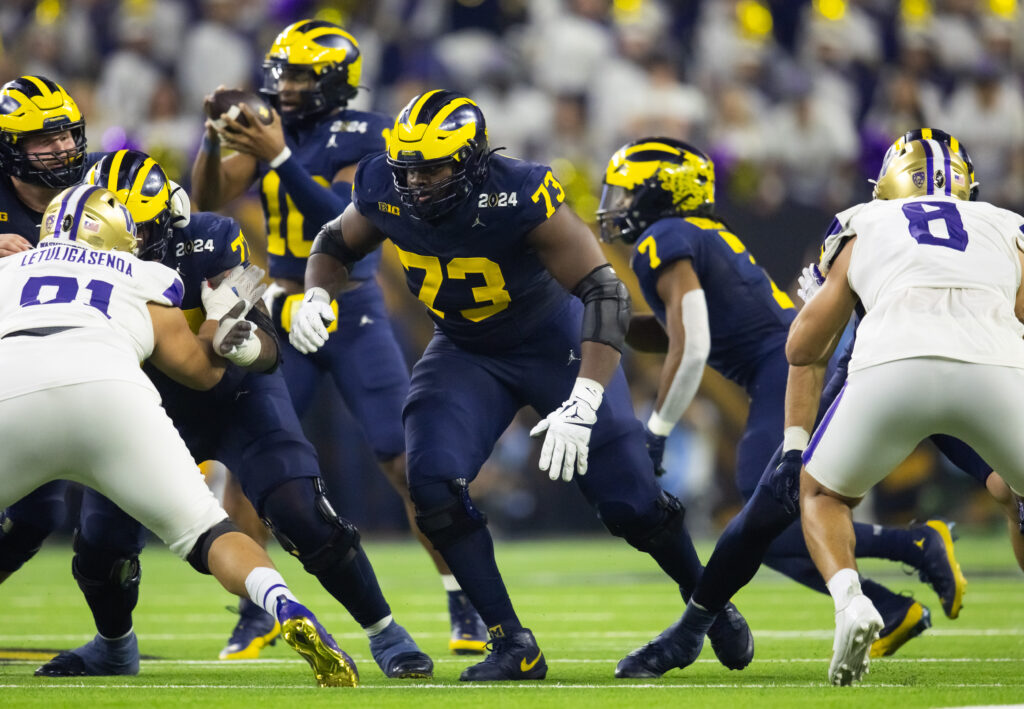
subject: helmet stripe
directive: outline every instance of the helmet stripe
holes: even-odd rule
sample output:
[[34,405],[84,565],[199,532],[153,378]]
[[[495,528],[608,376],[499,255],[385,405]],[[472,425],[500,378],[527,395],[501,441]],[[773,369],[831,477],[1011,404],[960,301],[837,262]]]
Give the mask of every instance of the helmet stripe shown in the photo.
[[[130,193],[136,193],[140,194],[147,177],[148,177],[151,167],[154,162],[150,157],[140,163],[135,162],[128,168],[135,168],[134,177],[130,184]],[[126,177],[126,184],[131,178],[131,172]]]
[[952,196],[951,188],[952,184],[951,162],[951,158],[949,149],[945,143],[939,141],[939,146],[943,154],[944,162],[944,192],[946,196]]
[[74,197],[75,201],[73,217],[70,230],[68,232],[68,239],[76,242],[79,229],[80,220],[88,197],[98,187],[85,187],[80,189],[75,190]]
[[643,151],[648,151],[666,152],[675,155],[682,155],[679,149],[661,142],[646,142],[635,145],[629,147],[627,155],[632,159],[637,159],[636,154]]
[[21,78],[25,80],[21,87],[26,96],[30,98],[44,96],[55,92],[51,82],[40,77],[26,75]]
[[106,170],[105,180],[103,186],[116,193],[120,189],[122,164],[127,151],[119,150],[111,155]]
[[440,108],[435,115],[430,118],[430,122],[439,127],[450,114],[463,105],[474,105],[476,104],[466,97],[457,97],[452,99]]
[[295,27],[293,31],[300,33],[306,33],[316,29],[324,28],[337,29],[337,25],[323,20],[310,20],[297,27]]
[[81,185],[70,192],[68,196],[63,203],[57,218],[56,231],[63,231],[62,221],[66,213],[73,213],[72,222],[66,238],[71,241],[76,241],[80,222],[87,199],[93,193],[102,188],[94,186]]
[[934,194],[934,157],[932,145],[932,140],[925,139],[920,141],[926,154],[926,168],[927,194],[930,195]]
[[423,94],[409,113],[409,125],[415,125],[423,123],[429,123],[433,117],[433,113],[442,105],[449,92],[438,89],[434,89]]
[[416,125],[419,121],[419,117],[429,99],[434,96],[443,92],[440,90],[433,90],[423,94],[415,104],[410,109],[406,122],[410,125]]

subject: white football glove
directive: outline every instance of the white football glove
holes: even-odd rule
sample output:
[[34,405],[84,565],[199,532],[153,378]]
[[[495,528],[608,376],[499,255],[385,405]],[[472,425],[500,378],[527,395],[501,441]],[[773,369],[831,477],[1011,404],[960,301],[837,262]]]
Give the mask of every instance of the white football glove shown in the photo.
[[289,340],[293,347],[303,354],[311,354],[320,349],[326,342],[328,338],[327,326],[337,318],[331,306],[331,298],[327,291],[320,287],[314,287],[306,291],[301,305],[295,313],[292,319]]
[[207,319],[221,320],[241,300],[245,300],[245,306],[240,315],[232,313],[238,319],[244,318],[256,301],[260,299],[267,287],[262,281],[265,273],[261,267],[252,264],[245,266],[239,265],[233,268],[217,287],[213,288],[204,280],[201,296]]
[[230,314],[220,320],[218,328],[214,336],[212,344],[216,352],[233,363],[241,367],[247,367],[257,360],[262,350],[262,344],[256,333],[256,326],[250,321],[235,317]]
[[818,263],[812,263],[805,267],[798,279],[799,286],[797,293],[800,298],[807,304],[820,289],[824,282],[825,278],[818,267]]
[[531,437],[538,438],[546,432],[539,461],[539,469],[547,471],[551,480],[556,481],[560,477],[568,483],[575,473],[583,475],[587,473],[590,432],[597,419],[597,411],[602,401],[604,388],[598,382],[579,376],[568,400],[536,425],[530,432]]
[[170,192],[170,204],[171,224],[173,228],[183,228],[188,225],[190,221],[191,207],[190,199],[184,189],[172,180],[168,180]]

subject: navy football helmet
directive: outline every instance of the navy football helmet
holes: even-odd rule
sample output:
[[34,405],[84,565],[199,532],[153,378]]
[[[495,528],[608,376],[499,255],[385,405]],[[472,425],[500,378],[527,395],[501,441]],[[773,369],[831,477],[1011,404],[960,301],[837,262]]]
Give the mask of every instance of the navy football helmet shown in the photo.
[[685,142],[670,138],[650,137],[633,141],[620,148],[611,158],[606,170],[602,195],[597,215],[603,241],[619,239],[632,245],[649,225],[662,218],[683,215],[714,206],[714,167],[712,161],[701,151]]
[[[81,181],[86,168],[86,149],[85,122],[76,103],[59,84],[41,76],[23,76],[6,83],[0,89],[0,170],[28,183],[56,189],[68,187]],[[35,137],[54,136],[69,131],[73,141],[73,148],[44,152],[25,152],[26,140]]]
[[[402,202],[415,217],[426,220],[435,219],[452,210],[486,179],[490,154],[484,116],[477,104],[463,94],[442,90],[433,90],[413,98],[400,112],[388,139],[387,160],[392,169],[396,188]],[[429,179],[450,169],[450,174]]]

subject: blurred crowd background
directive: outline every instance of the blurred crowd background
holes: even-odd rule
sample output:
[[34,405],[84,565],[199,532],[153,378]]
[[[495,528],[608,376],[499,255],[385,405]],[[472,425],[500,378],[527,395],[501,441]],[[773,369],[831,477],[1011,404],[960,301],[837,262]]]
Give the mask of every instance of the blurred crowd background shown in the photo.
[[[262,56],[284,26],[310,16],[340,23],[358,39],[363,56],[362,91],[352,106],[394,115],[409,98],[432,87],[461,90],[479,102],[487,118],[492,146],[505,146],[507,154],[550,164],[579,215],[593,224],[604,167],[617,146],[642,135],[663,135],[688,140],[715,160],[719,211],[774,280],[793,294],[799,269],[813,258],[834,212],[870,198],[869,178],[876,176],[885,148],[906,129],[924,126],[941,128],[960,138],[973,156],[984,200],[1024,211],[1024,17],[1018,0],[333,0],[4,0],[0,5],[0,78],[39,73],[64,84],[86,116],[91,151],[138,147],[157,158],[173,178],[185,184],[203,131],[202,98],[219,86],[258,87]],[[669,442],[663,484],[686,502],[688,522],[697,533],[715,534],[741,502],[732,480],[733,450],[747,413],[745,395],[709,370],[698,398]],[[505,536],[602,529],[578,494],[534,469],[538,447],[526,435],[537,416],[525,411],[501,441],[474,488],[498,533]],[[328,386],[304,424],[318,448],[338,511],[369,530],[398,529],[406,524],[397,499],[380,476],[353,422]],[[996,521],[983,495],[924,445],[885,483],[862,514],[893,524],[941,511],[964,522]],[[432,329],[420,306],[406,291],[400,266],[386,249],[382,278],[410,364],[418,357]],[[627,353],[624,358],[639,414],[645,420],[653,401],[661,358]],[[258,198],[254,192],[231,205],[257,255],[266,240]],[[628,250],[608,247],[609,259],[628,277]],[[634,307],[646,309],[634,288]]]

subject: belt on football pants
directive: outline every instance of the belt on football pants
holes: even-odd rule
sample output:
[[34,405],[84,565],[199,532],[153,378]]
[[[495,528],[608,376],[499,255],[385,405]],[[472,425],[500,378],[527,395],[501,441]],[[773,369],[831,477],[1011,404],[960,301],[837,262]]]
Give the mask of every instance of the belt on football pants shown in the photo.
[[49,327],[44,327],[24,329],[11,332],[3,335],[0,339],[5,339],[24,336],[33,337],[43,337],[64,332],[69,330],[78,329],[79,326],[53,326]]

